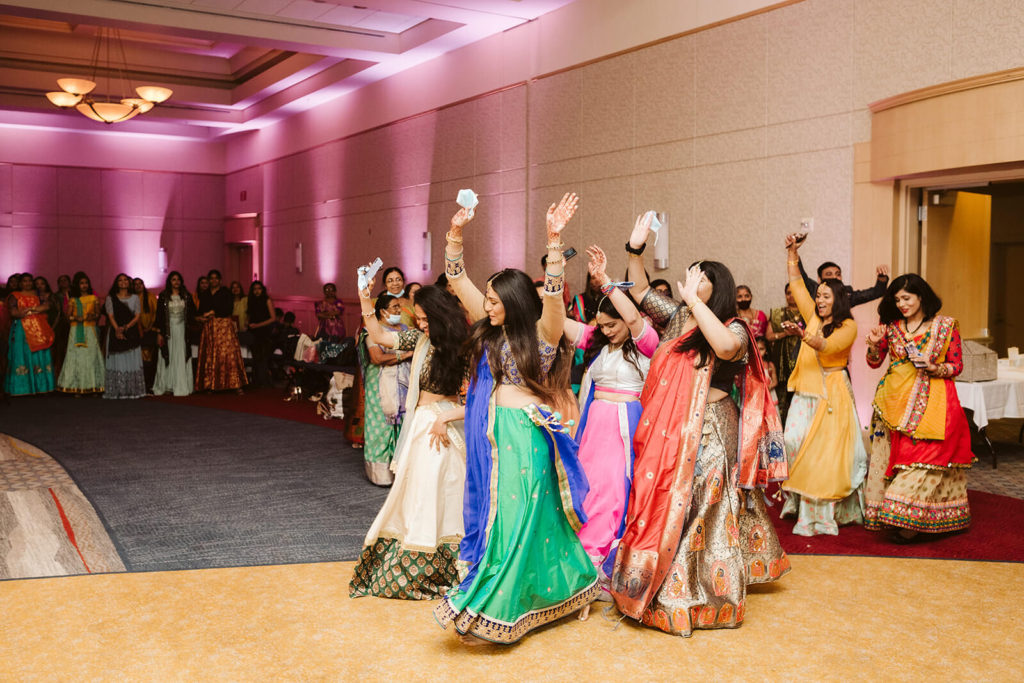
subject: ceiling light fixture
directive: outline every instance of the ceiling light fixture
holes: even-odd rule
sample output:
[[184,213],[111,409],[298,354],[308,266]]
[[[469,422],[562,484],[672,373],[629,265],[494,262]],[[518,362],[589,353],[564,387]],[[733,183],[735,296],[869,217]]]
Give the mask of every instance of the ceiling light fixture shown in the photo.
[[[133,89],[137,96],[127,96],[133,90],[127,74],[127,59],[119,29],[98,27],[90,61],[91,71],[91,80],[73,77],[63,78],[56,80],[62,90],[46,93],[48,101],[61,108],[76,108],[78,112],[89,118],[106,124],[110,124],[129,120],[139,114],[148,112],[156,105],[167,100],[172,94],[171,89],[147,84]],[[96,87],[97,74],[102,67],[106,77],[107,83],[105,99],[98,100],[90,95]],[[112,98],[114,75],[120,83],[121,99]]]

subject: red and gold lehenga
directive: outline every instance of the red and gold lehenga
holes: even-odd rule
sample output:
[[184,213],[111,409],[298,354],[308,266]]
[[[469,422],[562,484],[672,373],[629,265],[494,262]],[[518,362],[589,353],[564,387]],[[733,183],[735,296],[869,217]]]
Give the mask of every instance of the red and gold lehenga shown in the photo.
[[[937,316],[914,334],[908,333],[903,322],[886,325],[886,333],[874,354],[869,347],[867,359],[870,366],[879,368],[888,354],[890,360],[888,370],[876,389],[872,430],[872,452],[866,492],[865,527],[878,531],[886,526],[922,532],[938,533],[967,529],[970,524],[966,471],[974,460],[966,418],[960,404],[953,379],[964,369],[957,320],[946,316]],[[948,364],[953,372],[946,378],[935,378],[911,364],[906,351],[910,345],[933,364]]]
[[[790,570],[789,559],[783,551],[766,512],[763,491],[769,481],[783,481],[787,475],[781,424],[768,390],[765,372],[757,353],[748,354],[737,377],[740,406],[727,397],[711,403],[707,401],[718,360],[696,369],[696,351],[676,352],[679,337],[662,345],[654,356],[641,399],[644,410],[633,441],[636,453],[633,486],[626,515],[626,528],[619,545],[610,587],[613,597],[621,613],[672,634],[687,636],[697,628],[736,628],[743,622],[747,584],[774,581]],[[738,319],[726,324],[749,348],[750,330]]]

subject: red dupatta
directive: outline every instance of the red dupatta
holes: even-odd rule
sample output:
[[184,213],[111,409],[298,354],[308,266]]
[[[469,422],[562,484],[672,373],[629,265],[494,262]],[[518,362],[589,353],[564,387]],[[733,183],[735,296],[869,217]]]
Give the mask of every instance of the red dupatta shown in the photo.
[[[48,322],[45,314],[37,313],[21,317],[22,326],[30,351],[35,352],[49,348],[54,343],[54,333]],[[19,309],[33,307],[39,305],[38,295],[27,295],[20,292],[14,292],[13,295],[17,302]]]
[[[662,584],[678,549],[692,497],[694,471],[700,446],[713,363],[695,369],[696,351],[681,353],[673,351],[681,337],[663,344],[656,352],[640,399],[644,409],[634,437],[635,458],[633,486],[627,510],[626,527],[619,546],[611,581],[611,592],[620,611],[638,621]],[[789,475],[783,446],[781,421],[769,395],[768,380],[748,326],[744,323],[751,351],[741,381],[740,427],[737,464],[733,472],[735,486],[744,489],[766,486],[768,481],[782,481]]]

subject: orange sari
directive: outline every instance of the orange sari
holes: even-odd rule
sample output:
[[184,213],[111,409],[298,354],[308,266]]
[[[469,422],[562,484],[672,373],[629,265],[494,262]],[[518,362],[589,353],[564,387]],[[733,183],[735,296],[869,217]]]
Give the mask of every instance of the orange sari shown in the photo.
[[[48,348],[54,343],[54,332],[49,324],[45,313],[37,313],[21,317],[22,325],[29,348],[33,353]],[[13,295],[17,303],[19,310],[38,306],[40,302],[38,296],[34,294],[27,294],[16,291]]]
[[[663,583],[681,541],[692,498],[694,475],[714,363],[695,369],[696,352],[677,353],[674,348],[683,337],[662,344],[655,354],[641,398],[644,410],[634,438],[635,458],[633,486],[626,515],[626,527],[619,546],[611,582],[611,592],[620,611],[639,621]],[[737,466],[733,485],[741,489],[765,488],[768,482],[786,480],[788,468],[783,446],[781,421],[770,397],[767,377],[760,357],[756,352],[749,355],[742,381]],[[747,327],[748,339],[754,339]]]

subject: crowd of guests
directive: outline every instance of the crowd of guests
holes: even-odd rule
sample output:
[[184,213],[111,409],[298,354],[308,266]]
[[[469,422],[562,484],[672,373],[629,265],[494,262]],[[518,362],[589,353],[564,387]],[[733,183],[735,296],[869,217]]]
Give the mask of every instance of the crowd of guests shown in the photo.
[[[640,214],[626,240],[627,272],[622,282],[610,277],[603,249],[588,247],[588,287],[574,298],[566,293],[563,231],[580,201],[570,192],[547,210],[543,279],[506,267],[483,282],[470,279],[462,245],[474,211],[459,209],[446,236],[445,273],[431,286],[407,282],[400,268],[387,268],[359,291],[362,324],[358,332],[359,396],[346,436],[363,447],[366,475],[375,484],[392,487],[368,533],[350,584],[350,595],[439,600],[434,617],[468,644],[515,642],[529,631],[577,610],[585,620],[593,600],[613,602],[622,614],[666,632],[688,637],[695,629],[739,627],[745,616],[747,586],[777,580],[791,569],[767,508],[769,488],[782,500],[781,517],[793,517],[796,535],[837,534],[844,524],[862,524],[901,544],[966,529],[971,525],[965,474],[973,460],[967,423],[953,384],[963,365],[957,320],[940,314],[942,300],[920,276],[910,273],[893,278],[879,265],[874,287],[856,291],[843,283],[840,267],[828,261],[809,279],[799,254],[807,235],[786,236],[786,306],[766,312],[755,308],[752,288],[735,282],[727,264],[696,260],[676,284],[649,278],[643,260],[654,214]],[[57,290],[26,273],[10,277],[1,310],[5,392],[18,396],[56,391],[119,398],[198,391],[241,390],[248,382],[239,340],[253,352],[253,384],[266,384],[279,330],[293,331],[261,283],[225,285],[213,269],[189,292],[175,270],[157,297],[140,280],[118,273],[105,296],[97,296],[84,272],[59,278]],[[870,440],[863,438],[848,370],[858,330],[850,309],[877,300],[878,323],[865,334],[868,366],[887,368],[874,396]],[[345,337],[344,308],[330,282],[315,306],[319,337],[333,344]]]
[[[807,235],[787,235],[786,306],[765,312],[753,306],[754,292],[718,261],[695,261],[676,285],[648,278],[643,259],[653,213],[639,215],[626,244],[628,270],[623,282],[610,278],[603,249],[587,248],[589,281],[584,293],[569,298],[564,282],[565,248],[560,235],[579,203],[570,193],[547,211],[543,280],[507,267],[478,285],[469,277],[462,247],[474,210],[457,211],[446,236],[446,272],[434,285],[413,288],[396,268],[380,275],[385,288],[373,298],[374,281],[361,291],[364,429],[349,436],[364,443],[368,478],[392,489],[367,534],[350,583],[350,595],[440,600],[433,614],[442,627],[453,626],[465,644],[514,642],[531,630],[577,610],[585,620],[592,600],[612,601],[622,614],[664,631],[688,637],[695,629],[737,627],[744,619],[747,586],[777,580],[791,569],[765,504],[769,489],[784,500],[780,515],[793,518],[796,535],[837,534],[843,524],[860,523],[901,544],[969,528],[965,470],[973,462],[967,425],[953,381],[963,368],[957,322],[940,314],[941,300],[920,276],[906,273],[889,282],[888,267],[878,266],[874,287],[856,291],[843,283],[839,266],[828,261],[809,279],[798,253]],[[878,300],[879,323],[866,334],[868,366],[888,368],[875,394],[869,444],[859,423],[848,368],[858,331],[850,308]]]
[[[159,295],[149,291],[143,280],[119,272],[106,292],[95,293],[90,278],[83,272],[58,277],[55,291],[45,277],[24,273],[10,275],[0,295],[0,370],[6,396],[36,395],[54,391],[74,395],[101,395],[105,398],[139,398],[149,394],[186,396],[196,391],[242,391],[246,385],[269,386],[272,382],[270,362],[276,350],[293,348],[298,334],[293,313],[283,313],[274,303],[262,282],[254,279],[246,293],[236,280],[226,288],[217,269],[198,279],[194,292],[189,292],[179,271],[170,272]],[[324,298],[316,304],[319,337],[344,337],[343,307],[332,283],[324,286]],[[249,350],[252,360],[251,381],[241,354],[242,346]]]

